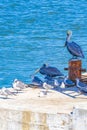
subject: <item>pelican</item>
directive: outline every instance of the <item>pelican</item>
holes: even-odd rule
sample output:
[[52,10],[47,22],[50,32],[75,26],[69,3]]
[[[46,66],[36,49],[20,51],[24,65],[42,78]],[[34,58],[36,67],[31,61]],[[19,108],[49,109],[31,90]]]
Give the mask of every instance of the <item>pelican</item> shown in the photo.
[[36,76],[34,76],[32,80],[33,85],[41,86],[43,83],[43,81],[39,78]]
[[36,71],[35,73],[39,72],[43,75],[51,77],[62,76],[64,75],[55,67],[49,66],[47,64],[43,64],[41,68]]
[[82,82],[77,78],[76,79],[76,85],[80,90],[81,91],[86,92],[87,94],[87,84],[86,84]]
[[70,40],[72,33],[73,32],[69,31],[67,32],[67,36],[66,40],[65,45],[70,53],[72,56],[73,54],[73,58],[71,59],[75,58],[79,58],[78,57],[84,58],[84,55],[80,46],[76,43],[72,41],[72,43]]

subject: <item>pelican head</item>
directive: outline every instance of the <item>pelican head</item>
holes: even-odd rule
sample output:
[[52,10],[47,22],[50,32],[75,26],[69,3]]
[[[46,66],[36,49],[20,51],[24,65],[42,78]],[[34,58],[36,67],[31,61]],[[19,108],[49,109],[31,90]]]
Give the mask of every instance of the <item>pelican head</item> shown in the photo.
[[72,35],[72,31],[70,30],[67,31],[67,36],[71,36]]
[[69,42],[72,35],[72,31],[70,30],[67,31],[67,36],[66,41],[64,46],[66,47],[67,43]]
[[49,64],[45,63],[44,62],[43,67],[48,67],[48,65]]

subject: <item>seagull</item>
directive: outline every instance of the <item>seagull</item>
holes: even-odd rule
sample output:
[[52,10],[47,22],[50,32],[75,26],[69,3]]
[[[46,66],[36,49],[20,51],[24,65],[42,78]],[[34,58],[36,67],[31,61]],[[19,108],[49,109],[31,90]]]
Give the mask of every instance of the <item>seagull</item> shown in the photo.
[[73,81],[68,78],[68,76],[65,76],[64,80],[64,84],[69,87],[70,86],[74,86],[75,84]]
[[54,87],[50,85],[45,82],[43,84],[43,89],[44,87],[47,93],[49,91],[47,90],[54,88]]
[[54,79],[54,85],[55,87],[60,85],[60,84],[57,79]]
[[60,86],[60,88],[65,88],[65,85],[63,81]]
[[5,96],[7,99],[8,95],[17,95],[15,94],[5,87],[4,86],[1,90],[0,94]]
[[8,93],[4,90],[6,90],[5,87],[3,87],[0,92],[0,94],[6,97],[7,99],[8,97]]
[[47,93],[46,91],[41,91],[38,93],[38,97],[43,97],[48,94]]
[[61,81],[59,81],[61,80],[54,77],[52,77],[46,76],[45,78],[45,82],[48,84],[53,85],[51,86],[58,87],[59,86]]
[[29,85],[24,84],[24,83],[17,79],[15,79],[13,83],[13,89],[17,91],[17,92],[20,91],[28,86]]
[[84,58],[84,55],[80,46],[76,43],[72,41],[71,43],[70,39],[72,34],[72,31],[68,31],[67,33],[67,37],[66,40],[65,45],[67,48],[69,52],[73,57],[72,60],[74,58],[78,58],[79,57]]
[[17,95],[15,93],[10,91],[8,88],[4,87],[1,89],[3,93],[4,92],[5,92],[9,95]]
[[87,84],[86,84],[82,82],[77,78],[76,79],[76,86],[81,90],[79,91],[86,92],[87,94]]

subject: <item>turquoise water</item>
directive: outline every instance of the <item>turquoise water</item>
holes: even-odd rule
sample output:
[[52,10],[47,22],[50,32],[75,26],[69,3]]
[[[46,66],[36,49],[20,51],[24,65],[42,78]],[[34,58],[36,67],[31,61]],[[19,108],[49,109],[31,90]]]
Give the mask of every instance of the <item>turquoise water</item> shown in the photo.
[[83,68],[87,68],[87,0],[62,0],[64,1],[58,0],[20,0],[22,1],[14,0],[1,0],[0,3],[0,87],[9,87],[11,86],[14,79],[17,78],[23,81],[24,82],[28,83],[31,81],[30,76],[34,71],[44,63],[48,63],[49,65],[57,67],[62,73],[67,74],[66,70],[65,72],[63,68],[68,66],[68,61],[71,56],[66,49],[66,48],[63,47],[65,42],[66,36],[66,31],[68,30],[72,30],[73,32],[72,40],[78,43],[82,47],[85,57],[85,59],[83,59]]

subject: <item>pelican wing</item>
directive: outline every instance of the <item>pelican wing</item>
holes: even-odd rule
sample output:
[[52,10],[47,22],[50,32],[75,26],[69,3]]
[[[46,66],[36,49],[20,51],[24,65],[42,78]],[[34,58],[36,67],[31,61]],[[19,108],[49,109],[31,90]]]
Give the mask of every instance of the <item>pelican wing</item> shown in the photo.
[[33,84],[36,85],[42,85],[43,83],[43,81],[39,78],[36,76],[35,75],[32,81]]
[[58,76],[63,76],[63,74],[55,67],[48,66],[45,66],[41,67],[39,71],[41,74],[53,77]]
[[83,83],[84,82],[79,81],[79,87],[80,85],[82,89],[82,87],[87,88],[87,84]]
[[83,83],[84,82],[79,81],[79,83],[77,87],[82,91],[83,91],[87,93],[87,84]]
[[68,43],[68,47],[67,45],[69,51],[71,51],[69,52],[75,56],[84,57],[82,50],[80,46],[74,42]]

